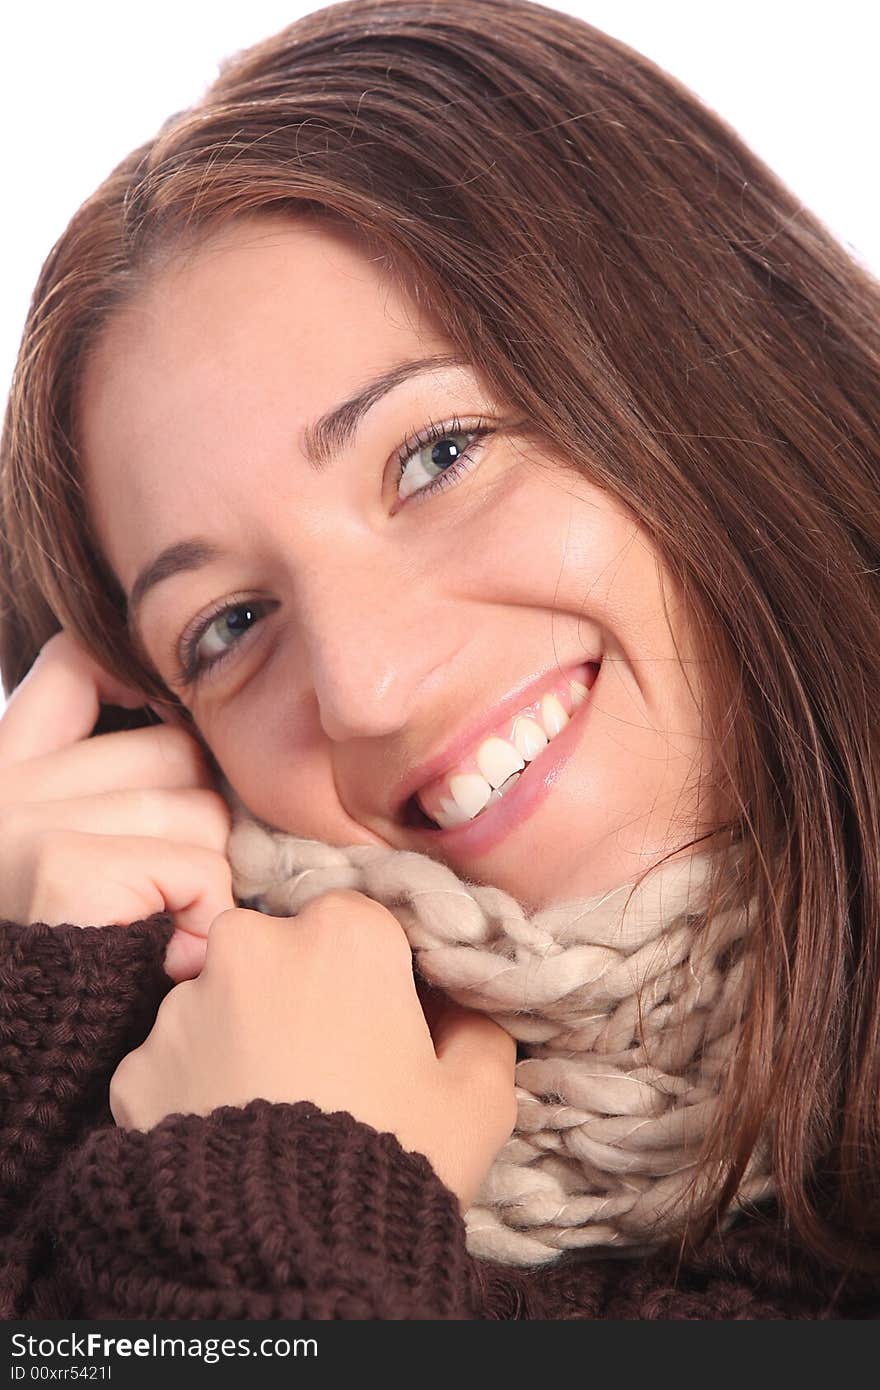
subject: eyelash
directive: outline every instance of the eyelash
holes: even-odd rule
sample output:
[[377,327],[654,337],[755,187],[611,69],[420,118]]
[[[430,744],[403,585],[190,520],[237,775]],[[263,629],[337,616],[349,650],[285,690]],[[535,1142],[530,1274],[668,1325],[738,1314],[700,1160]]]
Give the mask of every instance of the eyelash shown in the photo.
[[[403,505],[422,500],[457,482],[462,475],[472,470],[474,463],[471,451],[475,444],[495,432],[482,418],[468,428],[463,428],[460,419],[456,416],[442,424],[431,421],[406,441],[393,457],[398,469],[397,484],[402,479],[406,465],[415,453],[442,439],[463,434],[472,436],[472,441],[450,467],[404,499]],[[179,641],[180,665],[174,683],[181,687],[191,687],[212,676],[241,647],[241,640],[231,644],[225,652],[209,660],[199,659],[197,652],[198,644],[216,620],[227,612],[242,608],[271,608],[277,606],[273,601],[246,599],[231,602],[225,598],[206,613],[194,620],[184,632]]]

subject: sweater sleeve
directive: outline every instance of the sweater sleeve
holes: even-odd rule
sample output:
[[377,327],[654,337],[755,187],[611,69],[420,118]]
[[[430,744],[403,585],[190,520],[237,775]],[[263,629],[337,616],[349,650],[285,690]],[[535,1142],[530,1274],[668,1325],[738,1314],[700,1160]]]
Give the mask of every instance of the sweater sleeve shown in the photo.
[[39,1273],[9,1316],[48,1318],[255,1319],[467,1319],[481,1316],[479,1278],[465,1247],[465,1228],[455,1197],[441,1182],[424,1156],[405,1151],[391,1133],[379,1133],[345,1112],[326,1113],[307,1101],[288,1104],[254,1100],[242,1107],[222,1107],[205,1116],[171,1114],[150,1131],[98,1127],[69,1157],[34,1214],[35,1225],[53,1235],[30,1263]]
[[377,1132],[345,1112],[328,1115],[309,1102],[222,1107],[206,1117],[171,1114],[150,1132],[120,1130],[111,1122],[108,1083],[121,1058],[146,1038],[171,981],[162,966],[174,923],[165,913],[123,928],[0,924],[0,1317],[9,1318],[136,1318],[455,1319],[519,1315],[513,1311],[486,1312],[492,1300],[479,1264],[466,1253],[464,1224],[456,1200],[421,1154],[406,1152],[392,1134]]
[[11,1216],[60,1160],[67,1149],[101,1114],[109,1118],[107,1098],[110,1077],[123,1056],[143,1041],[152,1026],[159,1004],[173,983],[163,970],[165,950],[174,926],[169,915],[162,913],[128,926],[92,927],[0,924],[0,1231],[7,1228]]

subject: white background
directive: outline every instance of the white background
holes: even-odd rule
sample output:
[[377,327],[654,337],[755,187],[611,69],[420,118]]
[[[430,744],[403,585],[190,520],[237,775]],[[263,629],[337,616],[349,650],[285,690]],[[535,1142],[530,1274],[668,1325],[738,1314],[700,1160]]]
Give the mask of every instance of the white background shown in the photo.
[[[5,401],[29,296],[43,259],[77,206],[128,151],[151,136],[166,116],[192,103],[212,80],[220,60],[320,6],[288,0],[155,0],[143,6],[112,0],[34,0],[29,4],[7,0],[0,12],[0,122],[3,156],[3,210],[0,264],[0,403]],[[741,0],[725,6],[705,0],[561,0],[554,8],[572,13],[630,44],[680,79],[729,122],[865,266],[880,275],[880,223],[876,186],[878,121],[875,91],[880,30],[880,6],[863,0],[838,0],[832,5],[786,0]]]

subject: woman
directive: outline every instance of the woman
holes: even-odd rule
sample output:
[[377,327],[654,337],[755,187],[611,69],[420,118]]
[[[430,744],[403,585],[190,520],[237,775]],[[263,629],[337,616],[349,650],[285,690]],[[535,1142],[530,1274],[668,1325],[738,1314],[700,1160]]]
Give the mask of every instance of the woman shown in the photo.
[[[585,24],[519,0],[443,6],[356,0],[317,12],[229,63],[205,98],[122,164],[77,215],[46,263],[25,333],[3,444],[2,672],[14,694],[0,727],[8,1031],[13,1040],[6,1203],[18,1216],[5,1316],[455,1317],[862,1316],[877,1312],[880,911],[877,899],[878,490],[876,285],[723,124],[655,66]],[[590,901],[711,856],[705,917],[689,917],[685,974],[736,892],[739,935],[715,956],[725,1014],[723,1057],[709,1008],[693,1052],[712,1111],[672,1220],[660,1202],[642,1227],[614,1226],[594,1250],[622,1245],[630,1260],[590,1260],[583,1213],[523,1273],[468,1253],[462,1216],[488,1187],[517,1120],[513,1040],[526,998],[503,1027],[429,989],[397,916],[363,893],[321,893],[291,922],[236,907],[231,890],[223,786],[262,824],[357,856],[416,852],[452,874],[453,898],[501,891],[529,912]],[[665,983],[650,1007],[688,1030]],[[583,979],[572,1028],[586,1027],[595,1001]],[[96,722],[101,704],[136,712]]]

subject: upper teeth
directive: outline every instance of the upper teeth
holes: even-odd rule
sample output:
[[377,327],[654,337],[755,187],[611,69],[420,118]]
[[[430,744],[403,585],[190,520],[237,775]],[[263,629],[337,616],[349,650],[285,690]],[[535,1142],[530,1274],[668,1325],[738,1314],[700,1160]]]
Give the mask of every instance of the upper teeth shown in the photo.
[[[449,795],[426,799],[428,804],[418,796],[424,810],[444,829],[469,821],[502,795],[497,789],[524,769],[569,722],[570,717],[558,695],[550,691],[542,697],[537,711],[516,716],[510,740],[493,733],[479,745],[474,754],[477,771],[464,771],[451,775],[447,784]],[[572,711],[587,698],[588,688],[579,681],[568,681]]]

